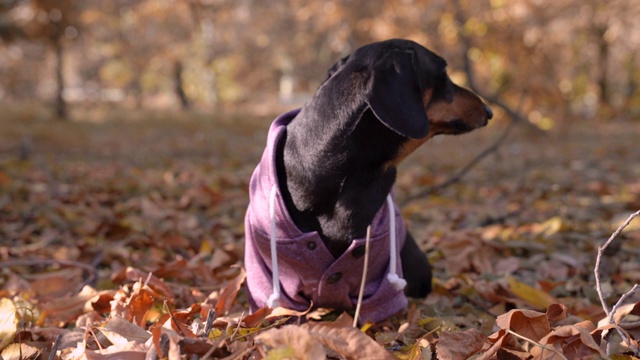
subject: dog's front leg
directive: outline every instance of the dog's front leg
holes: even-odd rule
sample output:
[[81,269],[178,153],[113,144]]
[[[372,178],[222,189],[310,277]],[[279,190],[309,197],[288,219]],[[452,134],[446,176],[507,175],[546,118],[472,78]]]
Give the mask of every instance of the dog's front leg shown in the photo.
[[411,234],[408,231],[406,237],[401,253],[403,275],[408,284],[405,290],[405,294],[410,297],[421,298],[426,297],[431,290],[432,274],[431,266],[428,261],[423,251],[419,248]]

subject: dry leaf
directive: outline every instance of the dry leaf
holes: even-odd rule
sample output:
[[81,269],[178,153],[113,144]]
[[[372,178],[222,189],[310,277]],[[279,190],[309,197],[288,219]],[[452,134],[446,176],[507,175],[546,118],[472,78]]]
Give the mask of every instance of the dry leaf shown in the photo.
[[41,350],[29,345],[22,343],[14,343],[4,348],[0,354],[0,358],[4,360],[25,360],[36,359],[40,353]]
[[519,281],[513,277],[509,276],[507,279],[510,291],[514,293],[518,297],[531,305],[541,309],[545,309],[558,301],[555,298],[548,294],[529,285]]
[[227,313],[233,304],[236,298],[238,292],[240,288],[246,277],[246,272],[244,268],[240,268],[240,273],[232,280],[225,285],[220,292],[216,306],[216,313],[220,315],[228,314]]
[[[577,359],[589,356],[597,355],[607,359],[607,354],[601,349],[598,343],[594,339],[595,332],[600,332],[590,321],[585,321],[577,324],[562,326],[555,329],[541,339],[540,344],[551,346],[559,352],[564,354],[568,359]],[[531,348],[531,353],[535,359],[542,359],[552,354],[552,351],[539,347]]]
[[496,320],[496,324],[499,328],[512,331],[529,339],[537,341],[549,333],[550,329],[549,321],[546,314],[531,310],[522,310],[514,309],[505,314],[498,316]]
[[15,306],[12,301],[6,298],[0,298],[0,351],[13,341],[17,328],[18,320],[16,316],[16,310]]
[[278,329],[271,329],[256,336],[256,340],[261,342],[270,347],[269,354],[275,354],[273,353],[291,355],[297,359],[306,360],[324,359],[327,355],[321,343],[312,335],[310,331],[299,326],[292,325],[288,325]]
[[565,305],[561,304],[551,304],[547,310],[546,315],[549,321],[549,323],[553,324],[554,323],[563,320],[567,317],[567,309]]
[[83,313],[88,309],[92,309],[91,303],[98,299],[98,293],[92,288],[86,285],[79,294],[74,296],[65,296],[48,301],[42,304],[42,309],[46,311],[50,321],[72,321]]
[[356,328],[347,326],[343,327],[336,327],[326,323],[318,322],[320,323],[308,323],[301,326],[309,331],[315,340],[321,342],[322,344],[348,359],[394,359],[394,357],[385,349],[371,338]]
[[131,342],[120,345],[113,345],[101,350],[90,350],[86,349],[84,344],[78,343],[77,347],[70,353],[62,357],[63,360],[124,360],[122,359],[131,360],[145,360],[148,349],[146,345],[135,342]]
[[436,344],[436,352],[438,360],[449,360],[464,359],[468,358],[472,355],[481,350],[485,342],[485,336],[478,330],[474,329],[470,329],[462,332],[447,331],[440,334],[439,338]]
[[108,339],[114,344],[117,343],[111,339],[107,333],[111,333],[116,334],[126,340],[126,342],[132,341],[136,341],[142,343],[146,342],[151,336],[151,334],[139,326],[131,323],[120,317],[113,317],[105,324],[104,328],[97,328],[103,332]]

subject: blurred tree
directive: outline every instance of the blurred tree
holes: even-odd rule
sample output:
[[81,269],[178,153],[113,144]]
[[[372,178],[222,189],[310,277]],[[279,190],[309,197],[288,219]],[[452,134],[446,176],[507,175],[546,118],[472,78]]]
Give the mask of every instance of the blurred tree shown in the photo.
[[[314,90],[323,79],[327,68],[355,48],[369,42],[395,37],[411,38],[429,47],[449,60],[451,76],[476,87],[493,99],[513,107],[524,99],[522,111],[525,119],[543,127],[551,127],[559,119],[598,116],[598,109],[628,107],[639,109],[640,58],[636,54],[640,46],[640,5],[638,1],[612,0],[605,3],[598,0],[459,0],[459,7],[447,0],[390,0],[380,3],[363,0],[276,0],[267,2],[251,0],[121,0],[110,2],[95,0],[2,0],[0,4],[0,46],[12,51],[0,52],[0,72],[10,80],[0,85],[0,93],[49,94],[33,90],[34,83],[56,84],[56,109],[62,118],[66,112],[63,95],[65,81],[77,91],[86,92],[84,97],[119,101],[129,99],[138,106],[188,106],[266,102],[298,102]],[[37,48],[48,49],[58,61],[53,75],[17,68],[28,64],[26,54],[35,59],[40,52]],[[458,9],[465,14],[464,18],[457,17]]]
[[65,85],[64,82],[64,52],[66,40],[75,38],[79,33],[78,26],[77,28],[79,12],[76,1],[70,0],[32,0],[29,2],[33,9],[35,15],[32,21],[25,23],[26,33],[31,39],[39,41],[44,41],[48,46],[52,47],[56,58],[55,75],[56,84],[55,107],[56,114],[59,119],[67,119],[68,114],[64,94]]

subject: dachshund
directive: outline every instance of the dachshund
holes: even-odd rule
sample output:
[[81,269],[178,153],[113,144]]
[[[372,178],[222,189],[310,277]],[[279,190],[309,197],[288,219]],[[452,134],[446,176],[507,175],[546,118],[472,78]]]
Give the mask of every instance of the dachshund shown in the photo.
[[280,306],[296,310],[321,307],[348,310],[355,309],[362,279],[367,230],[370,226],[368,267],[361,310],[361,320],[379,322],[407,307],[407,297],[425,297],[431,290],[432,273],[428,260],[406,228],[391,194],[399,163],[428,139],[441,134],[461,134],[485,126],[493,113],[477,95],[453,83],[446,73],[446,60],[411,40],[393,39],[363,46],[333,65],[312,98],[300,109],[290,111],[280,116],[271,124],[264,153],[250,180],[250,202],[245,219],[245,261],[249,301],[252,309]]

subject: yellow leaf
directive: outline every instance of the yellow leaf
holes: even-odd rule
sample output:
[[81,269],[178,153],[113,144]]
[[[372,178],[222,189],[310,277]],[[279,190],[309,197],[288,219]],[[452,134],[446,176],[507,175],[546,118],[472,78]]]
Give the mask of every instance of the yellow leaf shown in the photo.
[[199,254],[211,254],[213,250],[213,248],[212,244],[210,240],[205,240],[203,241],[202,242],[199,250]]
[[4,348],[12,342],[14,338],[15,334],[17,330],[17,325],[18,321],[16,315],[16,310],[15,306],[12,301],[6,298],[0,298],[0,350]]
[[537,235],[541,235],[547,237],[557,233],[564,230],[567,228],[566,224],[562,218],[558,216],[549,219],[542,223],[536,224],[534,228],[534,233]]
[[527,284],[521,282],[510,276],[507,279],[510,291],[515,295],[520,298],[524,300],[530,304],[541,309],[545,309],[552,305],[558,301],[550,295]]

